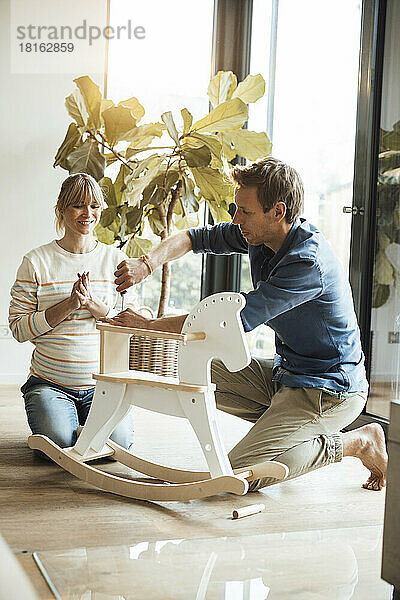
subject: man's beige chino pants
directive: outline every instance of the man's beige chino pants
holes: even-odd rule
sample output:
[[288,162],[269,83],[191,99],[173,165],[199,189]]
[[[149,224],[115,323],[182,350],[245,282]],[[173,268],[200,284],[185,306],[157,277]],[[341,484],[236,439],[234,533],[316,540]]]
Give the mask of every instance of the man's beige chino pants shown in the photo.
[[[367,393],[359,393],[346,398],[337,398],[316,388],[291,388],[272,381],[273,360],[253,358],[249,366],[239,372],[233,373],[227,370],[221,361],[215,360],[212,364],[212,380],[216,385],[216,396],[217,408],[255,424],[247,434],[228,454],[233,468],[239,468],[274,459],[285,464],[289,469],[288,480],[331,463],[340,461],[343,456],[343,447],[339,431],[354,421],[361,412],[367,399]],[[249,487],[250,492],[278,482],[274,478],[264,478],[252,482]]]

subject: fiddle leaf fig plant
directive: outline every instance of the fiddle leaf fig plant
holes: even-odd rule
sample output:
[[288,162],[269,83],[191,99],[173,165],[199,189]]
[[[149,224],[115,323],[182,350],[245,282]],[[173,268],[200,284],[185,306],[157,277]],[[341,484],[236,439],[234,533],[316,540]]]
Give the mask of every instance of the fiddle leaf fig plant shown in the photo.
[[[211,112],[195,122],[188,108],[182,108],[178,119],[169,111],[164,112],[156,123],[141,123],[146,111],[135,96],[115,105],[113,101],[103,97],[99,88],[87,75],[73,80],[77,87],[66,99],[65,105],[72,121],[56,154],[53,167],[59,166],[70,173],[85,172],[93,176],[101,186],[107,206],[103,211],[96,232],[98,239],[106,244],[117,244],[131,257],[138,257],[150,251],[153,243],[143,236],[146,222],[156,236],[164,240],[177,230],[199,225],[198,213],[201,203],[206,202],[215,222],[231,221],[228,208],[233,199],[233,186],[228,176],[230,163],[237,155],[252,160],[271,154],[271,144],[265,132],[249,131],[243,128],[248,119],[248,103],[257,101],[265,93],[265,82],[261,75],[249,76],[238,84],[236,76],[230,71],[220,72],[209,81],[208,94],[212,108]],[[158,316],[162,316],[168,306],[170,281],[170,266],[167,262],[163,267]]]

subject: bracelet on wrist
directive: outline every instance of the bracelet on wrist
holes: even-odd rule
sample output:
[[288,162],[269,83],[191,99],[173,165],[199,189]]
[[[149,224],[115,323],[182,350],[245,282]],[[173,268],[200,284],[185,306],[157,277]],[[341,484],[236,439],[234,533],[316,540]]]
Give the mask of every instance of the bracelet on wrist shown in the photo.
[[153,269],[150,263],[148,255],[144,254],[139,257],[139,259],[147,266],[150,276],[153,272]]

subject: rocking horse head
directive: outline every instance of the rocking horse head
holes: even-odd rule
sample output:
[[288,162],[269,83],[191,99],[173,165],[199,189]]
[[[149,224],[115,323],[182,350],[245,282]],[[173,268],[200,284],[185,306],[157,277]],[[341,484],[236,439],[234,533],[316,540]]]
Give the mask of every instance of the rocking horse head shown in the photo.
[[240,312],[245,304],[245,297],[239,293],[227,292],[221,292],[208,297],[203,300],[192,309],[183,326],[182,333],[205,332],[206,336],[205,340],[190,342],[186,344],[181,343],[178,353],[178,368],[180,381],[206,385],[211,381],[210,367],[212,358],[219,358],[230,371],[239,371],[250,363],[250,354],[248,349],[240,316]]

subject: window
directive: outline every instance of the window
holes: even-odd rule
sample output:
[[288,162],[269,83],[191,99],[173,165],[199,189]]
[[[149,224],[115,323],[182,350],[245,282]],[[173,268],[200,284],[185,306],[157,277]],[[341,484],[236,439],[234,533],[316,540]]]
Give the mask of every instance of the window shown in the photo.
[[[261,72],[267,83],[266,97],[255,105],[250,105],[249,130],[266,130],[273,143],[272,155],[283,160],[298,170],[305,184],[305,217],[324,232],[347,272],[349,260],[351,223],[350,215],[343,214],[343,206],[352,204],[353,169],[357,100],[358,66],[360,43],[361,8],[359,0],[304,0],[300,2],[289,0],[272,1],[254,0],[250,73]],[[274,352],[273,332],[263,325],[252,335],[252,353],[261,356],[272,356]],[[242,290],[251,288],[248,259],[244,258],[242,265]]]
[[[205,115],[209,108],[207,90],[210,77],[213,15],[213,0],[175,0],[171,3],[155,0],[139,3],[128,0],[111,0],[110,24],[126,23],[129,18],[133,25],[140,24],[146,29],[146,37],[140,43],[141,55],[133,53],[131,40],[110,40],[108,68],[108,97],[118,101],[136,96],[147,111],[140,123],[160,121],[162,112],[171,110],[177,125],[181,124],[180,110],[185,107],[192,113],[195,120]],[[202,259],[190,253],[172,265],[171,294],[169,309],[171,313],[189,310],[200,298]],[[158,302],[161,272],[159,270],[138,287],[140,302],[156,310]],[[158,245],[160,239],[146,229],[143,235]],[[139,45],[135,44],[135,53]]]

